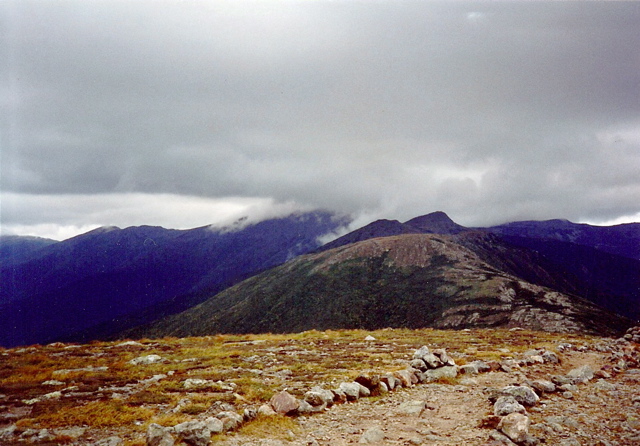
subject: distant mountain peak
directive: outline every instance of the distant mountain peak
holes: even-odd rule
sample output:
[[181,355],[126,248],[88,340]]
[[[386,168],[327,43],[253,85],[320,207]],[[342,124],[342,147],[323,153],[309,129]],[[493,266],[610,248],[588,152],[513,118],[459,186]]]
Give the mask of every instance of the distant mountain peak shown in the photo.
[[468,229],[456,223],[444,212],[440,211],[436,211],[422,216],[416,217],[404,223],[405,224],[416,228],[423,232],[429,232],[443,234],[456,234],[468,230]]

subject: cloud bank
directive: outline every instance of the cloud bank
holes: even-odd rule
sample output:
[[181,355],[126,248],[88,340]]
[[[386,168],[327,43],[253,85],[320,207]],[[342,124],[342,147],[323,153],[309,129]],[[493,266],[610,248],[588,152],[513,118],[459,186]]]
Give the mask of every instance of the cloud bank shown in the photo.
[[193,227],[252,214],[265,216],[295,208],[322,208],[358,216],[406,219],[440,209],[463,225],[478,226],[519,219],[565,218],[596,223],[640,220],[640,4],[633,2],[370,2],[282,1],[139,2],[97,1],[46,2],[9,0],[0,4],[1,52],[0,76],[2,232],[50,234],[57,229],[71,233],[91,226],[152,224],[173,227]]

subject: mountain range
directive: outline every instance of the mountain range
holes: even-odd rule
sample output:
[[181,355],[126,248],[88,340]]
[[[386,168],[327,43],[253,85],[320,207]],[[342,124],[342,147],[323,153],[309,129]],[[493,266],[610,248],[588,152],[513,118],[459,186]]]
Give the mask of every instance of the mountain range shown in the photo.
[[640,224],[598,227],[559,220],[520,222],[486,228],[465,228],[440,211],[406,221],[378,220],[321,246],[318,240],[347,226],[350,219],[319,211],[217,230],[207,227],[183,231],[154,227],[102,228],[62,242],[39,239],[0,238],[0,345],[8,346],[64,340],[83,341],[100,338],[208,334],[223,332],[283,332],[330,328],[433,327],[520,326],[547,330],[613,333],[624,329],[640,316]]
[[[59,340],[85,341],[112,335],[124,329],[151,321],[187,309],[214,294],[256,273],[280,264],[298,255],[314,250],[320,245],[319,238],[344,226],[349,221],[325,212],[311,212],[244,225],[240,220],[235,226],[219,229],[204,227],[188,230],[174,230],[148,226],[126,228],[104,227],[64,241],[51,243],[36,239],[23,240],[22,246],[12,237],[8,242],[13,249],[6,248],[5,239],[0,239],[0,246],[5,246],[0,271],[0,345],[7,346],[49,342]],[[39,247],[29,248],[29,242]]]

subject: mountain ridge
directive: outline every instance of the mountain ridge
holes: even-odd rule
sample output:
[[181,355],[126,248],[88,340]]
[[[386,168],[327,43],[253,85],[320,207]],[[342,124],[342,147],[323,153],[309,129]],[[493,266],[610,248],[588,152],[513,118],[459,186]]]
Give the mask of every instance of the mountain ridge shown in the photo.
[[554,331],[578,331],[594,333],[611,333],[631,325],[631,321],[600,308],[586,300],[527,282],[496,269],[482,260],[471,250],[455,242],[455,235],[404,234],[395,236],[375,238],[303,256],[235,285],[191,309],[145,328],[131,331],[125,336],[181,336],[226,333],[293,332],[315,329],[321,330],[351,328],[377,329],[386,327],[425,328],[463,328],[501,326],[520,326],[524,328]]

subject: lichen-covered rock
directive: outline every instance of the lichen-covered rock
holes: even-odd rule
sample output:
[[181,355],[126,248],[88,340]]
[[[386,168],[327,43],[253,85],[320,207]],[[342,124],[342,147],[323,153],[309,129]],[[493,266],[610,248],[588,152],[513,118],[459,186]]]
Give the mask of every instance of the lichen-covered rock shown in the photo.
[[516,399],[512,396],[500,396],[496,401],[494,405],[494,415],[501,416],[505,416],[511,413],[526,413],[526,410],[524,406],[516,401]]
[[513,396],[518,403],[528,406],[532,406],[536,404],[539,400],[538,395],[530,387],[526,386],[508,386],[504,388],[500,391],[504,394]]

